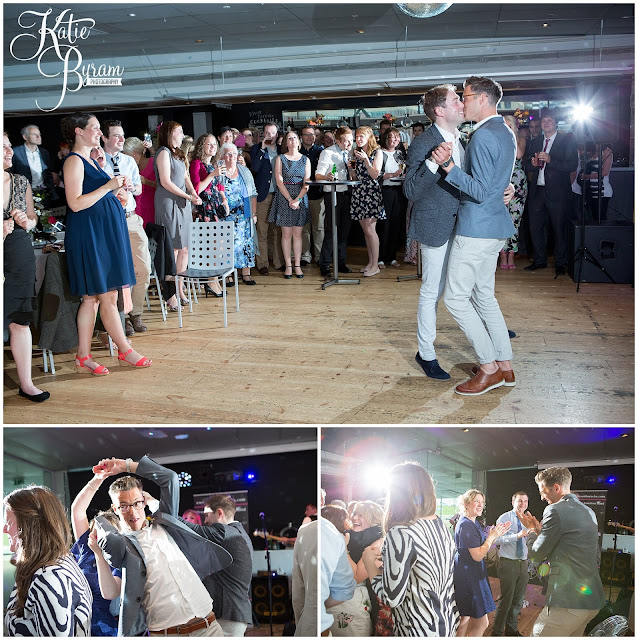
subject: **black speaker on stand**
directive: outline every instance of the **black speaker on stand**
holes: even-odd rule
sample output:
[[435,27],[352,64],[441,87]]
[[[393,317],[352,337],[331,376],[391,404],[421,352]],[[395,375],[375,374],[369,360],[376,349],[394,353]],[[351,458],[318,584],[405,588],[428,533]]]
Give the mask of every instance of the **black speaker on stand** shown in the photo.
[[[622,221],[616,221],[593,225],[572,224],[570,228],[568,273],[575,283],[580,270],[580,281],[587,283],[613,282],[619,284],[633,284],[634,268],[634,224]],[[590,262],[582,259],[579,249],[582,242],[583,228],[586,232],[588,249],[600,264],[606,269],[602,271]]]

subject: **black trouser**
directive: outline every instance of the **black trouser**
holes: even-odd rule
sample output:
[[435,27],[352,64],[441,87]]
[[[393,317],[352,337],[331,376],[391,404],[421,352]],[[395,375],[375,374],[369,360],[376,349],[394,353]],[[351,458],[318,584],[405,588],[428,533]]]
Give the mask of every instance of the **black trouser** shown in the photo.
[[556,267],[567,267],[567,243],[568,231],[567,224],[569,200],[552,201],[547,197],[546,187],[537,186],[534,194],[529,203],[529,218],[530,234],[533,245],[533,263],[539,265],[547,265],[546,249],[547,241],[547,222],[548,218],[551,223],[554,239],[554,258]]
[[388,264],[395,260],[401,234],[401,221],[402,217],[401,194],[401,186],[383,186],[382,191],[386,220],[380,221],[377,225],[380,239],[379,260]]
[[[350,192],[346,191],[337,193],[336,217],[337,227],[338,255],[338,265],[344,265],[346,261],[346,247],[351,224],[350,212],[351,198]],[[320,255],[318,261],[320,269],[328,269],[333,260],[332,209],[332,193],[324,193],[325,212],[324,229],[324,237]]]
[[517,628],[518,619],[522,606],[529,578],[527,560],[513,560],[505,558],[499,558],[497,568],[497,574],[500,581],[500,589],[501,593],[494,620],[493,633],[501,635],[504,631],[508,635],[513,635]]

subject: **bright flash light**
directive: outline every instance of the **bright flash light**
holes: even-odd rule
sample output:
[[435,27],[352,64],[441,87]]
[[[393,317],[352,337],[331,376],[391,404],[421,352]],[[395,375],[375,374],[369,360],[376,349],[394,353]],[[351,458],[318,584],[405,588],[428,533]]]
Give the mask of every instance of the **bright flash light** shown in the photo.
[[383,491],[387,488],[389,477],[389,468],[382,463],[373,463],[364,470],[363,477],[365,483],[368,488]]
[[585,121],[589,119],[593,115],[594,111],[593,106],[586,104],[580,104],[573,108],[573,112],[574,118],[580,121]]

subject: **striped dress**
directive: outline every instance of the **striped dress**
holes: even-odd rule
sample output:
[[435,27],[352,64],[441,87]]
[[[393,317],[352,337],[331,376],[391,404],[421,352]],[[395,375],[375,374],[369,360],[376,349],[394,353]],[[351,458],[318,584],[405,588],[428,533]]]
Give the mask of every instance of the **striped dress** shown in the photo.
[[428,637],[454,637],[460,620],[454,594],[453,576],[455,547],[450,532],[438,517],[434,519],[421,519],[408,526],[394,526],[389,531],[382,550],[383,573],[372,580],[372,587],[382,601],[392,608],[395,636]]
[[70,554],[61,558],[59,565],[50,565],[35,571],[30,585],[22,617],[16,617],[11,611],[17,600],[17,591],[15,585],[11,594],[5,618],[5,626],[9,636],[57,636],[62,637],[89,636],[91,631],[92,603],[92,595],[90,587],[75,559]]

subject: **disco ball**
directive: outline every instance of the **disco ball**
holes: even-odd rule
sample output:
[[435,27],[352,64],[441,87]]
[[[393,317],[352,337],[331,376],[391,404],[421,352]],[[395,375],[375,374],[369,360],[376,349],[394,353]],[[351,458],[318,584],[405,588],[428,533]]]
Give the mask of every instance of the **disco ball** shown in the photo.
[[406,114],[407,115],[403,118],[402,118],[400,122],[402,127],[405,128],[410,128],[413,124],[413,120]]
[[396,6],[403,12],[411,17],[420,18],[428,18],[436,16],[442,13],[450,7],[454,3],[396,3]]

